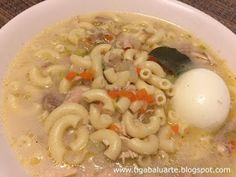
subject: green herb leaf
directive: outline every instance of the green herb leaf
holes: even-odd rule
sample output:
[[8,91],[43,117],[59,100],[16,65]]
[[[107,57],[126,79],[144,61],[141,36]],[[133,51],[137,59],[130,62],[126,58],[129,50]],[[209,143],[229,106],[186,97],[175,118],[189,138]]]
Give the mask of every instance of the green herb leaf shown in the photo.
[[189,57],[184,54],[183,54],[176,49],[174,48],[167,47],[163,46],[165,47],[160,47],[156,48],[149,53],[149,55],[155,58],[157,63],[158,63],[168,72],[175,75],[179,75],[179,74],[192,68],[192,62],[189,58]]

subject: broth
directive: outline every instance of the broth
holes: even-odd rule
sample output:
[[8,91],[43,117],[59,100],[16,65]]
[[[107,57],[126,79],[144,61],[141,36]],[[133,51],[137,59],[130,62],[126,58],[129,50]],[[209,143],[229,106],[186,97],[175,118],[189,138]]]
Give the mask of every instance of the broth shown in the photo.
[[[224,62],[201,41],[189,33],[171,23],[138,14],[109,12],[75,17],[67,21],[59,23],[47,29],[32,40],[21,50],[10,67],[3,85],[4,92],[3,105],[3,123],[10,142],[16,153],[18,159],[24,167],[29,175],[33,177],[62,177],[123,176],[137,176],[141,174],[129,173],[115,173],[113,169],[121,167],[137,167],[141,168],[150,167],[206,167],[221,168],[226,167],[231,169],[231,173],[219,174],[196,174],[196,176],[232,176],[236,173],[234,165],[236,161],[235,151],[226,141],[222,134],[232,129],[227,129],[228,125],[235,128],[234,123],[236,106],[235,101],[235,94],[236,78],[229,70]],[[125,58],[124,53],[131,50],[126,56],[127,60],[134,55],[132,49],[139,51],[138,55],[147,55],[154,47],[167,46],[177,49],[191,58],[195,67],[201,67],[209,69],[220,75],[226,83],[229,89],[231,97],[231,104],[230,113],[227,120],[221,128],[215,132],[206,131],[188,126],[179,121],[178,134],[172,133],[175,148],[174,152],[166,152],[161,148],[146,156],[128,149],[124,144],[125,138],[131,139],[131,135],[122,129],[121,121],[122,113],[116,110],[111,114],[113,123],[108,126],[104,125],[109,121],[108,117],[102,126],[117,133],[121,139],[122,147],[118,157],[113,160],[103,154],[107,147],[101,142],[93,142],[89,139],[86,145],[88,153],[81,163],[74,163],[75,159],[82,151],[74,152],[69,144],[76,140],[75,129],[67,129],[62,141],[66,147],[63,163],[57,160],[61,157],[54,156],[53,147],[49,142],[50,131],[45,128],[45,123],[54,110],[64,104],[79,103],[91,114],[91,104],[81,99],[79,95],[93,88],[108,90],[111,96],[113,90],[133,89],[136,85],[129,81],[124,85],[119,77],[125,78],[125,71],[134,66],[128,62],[122,65],[119,56],[120,51]],[[96,68],[91,72],[89,59],[83,56],[90,56],[95,46],[107,44],[120,49],[108,55],[108,61],[103,62],[102,71],[113,68],[118,72],[124,72],[112,81],[103,73],[107,83],[113,82],[105,86],[92,86],[101,68]],[[158,108],[163,108],[166,114],[172,110],[169,96],[165,93],[167,100],[165,106],[149,105],[143,109],[152,111]],[[95,108],[108,116],[110,109],[103,110],[106,103],[100,104],[103,100],[95,100],[99,102],[93,102]],[[183,174],[164,174],[146,173],[142,176],[193,176],[187,173]],[[83,61],[78,68],[71,55],[80,56]],[[84,125],[90,134],[96,131],[91,122]],[[104,61],[108,52],[104,48],[99,54],[95,52],[99,61],[100,53]],[[168,73],[166,78],[173,83],[176,78]],[[171,120],[165,123],[160,127],[171,126]],[[153,93],[146,93],[150,99]],[[151,135],[139,135],[143,138]],[[87,87],[84,91],[81,85]],[[159,134],[156,130],[153,136]],[[143,113],[140,108],[139,116]],[[126,99],[131,97],[123,95]],[[52,124],[49,129],[54,129]],[[124,94],[121,90],[118,94]],[[140,100],[146,102],[152,100]],[[72,160],[73,163],[65,163]]]

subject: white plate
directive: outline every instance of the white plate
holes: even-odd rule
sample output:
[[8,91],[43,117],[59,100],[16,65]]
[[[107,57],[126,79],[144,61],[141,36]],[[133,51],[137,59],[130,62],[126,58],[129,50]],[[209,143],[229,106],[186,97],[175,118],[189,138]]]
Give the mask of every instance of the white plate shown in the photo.
[[[0,30],[0,59],[1,63],[0,68],[0,83],[4,75],[11,60],[15,56],[17,52],[23,45],[27,41],[46,27],[56,22],[76,15],[98,11],[119,11],[138,12],[144,14],[158,17],[167,20],[176,24],[195,34],[195,35],[203,40],[214,49],[228,62],[232,69],[236,72],[236,52],[235,48],[236,44],[236,35],[220,23],[204,13],[189,6],[174,0],[148,0],[148,2],[143,0],[134,0],[130,1],[124,0],[58,0],[47,0],[25,11],[13,19]],[[15,159],[14,155],[6,142],[2,132],[2,128],[0,126],[0,177],[26,177],[21,167]]]

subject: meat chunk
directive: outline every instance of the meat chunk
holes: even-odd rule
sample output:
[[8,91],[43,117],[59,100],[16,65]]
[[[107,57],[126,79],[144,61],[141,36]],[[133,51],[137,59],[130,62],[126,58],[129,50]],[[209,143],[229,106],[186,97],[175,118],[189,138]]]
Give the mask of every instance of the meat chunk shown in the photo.
[[55,92],[51,92],[47,94],[43,97],[42,103],[43,109],[48,111],[50,112],[52,111],[63,103],[65,96],[62,94]]
[[226,125],[221,128],[216,134],[214,140],[217,145],[217,147],[218,151],[222,153],[223,152],[225,154],[230,154],[233,148],[231,143],[230,142],[230,137],[227,136],[227,134],[231,133],[236,130],[236,119],[234,118],[232,119],[228,122],[227,121]]
[[110,52],[108,53],[104,56],[104,63],[106,67],[113,67],[121,62],[122,62],[122,59],[121,55],[120,55],[117,53]]
[[126,49],[132,48],[139,49],[141,46],[141,42],[136,38],[126,33],[122,33],[117,37],[116,46],[116,47]]
[[131,67],[134,67],[133,63],[131,63],[133,62],[128,60],[125,60],[121,61],[113,65],[114,66],[114,70],[117,72],[126,71],[130,70]]
[[114,69],[116,72],[129,71],[130,75],[129,77],[129,81],[132,83],[136,83],[136,82],[138,79],[138,75],[135,67],[133,63],[131,63],[133,62],[128,60],[124,60],[114,65]]
[[87,42],[89,42],[91,44],[99,44],[108,43],[112,44],[114,41],[115,37],[112,33],[106,32],[108,31],[99,30],[92,34],[87,38]]
[[80,103],[81,99],[81,97],[82,93],[88,90],[90,88],[83,86],[76,86],[78,87],[74,87],[71,91],[69,91],[65,98],[64,102],[67,103]]
[[233,118],[233,119],[226,123],[226,125],[225,125],[216,133],[215,138],[216,141],[221,143],[225,143],[227,141],[225,135],[226,133],[236,129],[236,118]]

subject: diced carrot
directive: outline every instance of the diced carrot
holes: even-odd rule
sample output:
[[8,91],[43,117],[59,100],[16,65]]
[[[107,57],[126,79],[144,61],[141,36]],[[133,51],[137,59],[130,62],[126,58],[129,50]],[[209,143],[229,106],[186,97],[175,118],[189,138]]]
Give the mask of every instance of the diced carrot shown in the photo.
[[128,97],[126,98],[130,99],[130,101],[135,101],[136,99],[136,95],[131,91],[128,90],[126,91],[121,92],[121,96]]
[[140,111],[139,109],[140,113],[142,113],[142,114],[146,112],[146,108],[145,107],[141,107]]
[[112,91],[108,91],[108,95],[112,98],[115,99],[119,97],[119,91],[115,90],[110,90]]
[[94,73],[92,71],[86,70],[88,71],[85,71],[81,73],[80,74],[81,77],[85,80],[93,80],[94,78]]
[[112,126],[109,127],[109,129],[117,133],[120,133],[121,131],[119,127],[114,123],[110,125]]
[[114,99],[121,97],[125,97],[129,99],[130,99],[131,102],[135,101],[136,99],[137,101],[136,95],[133,91],[127,90],[111,90],[113,91],[109,91],[107,92],[110,97]]
[[132,91],[128,91],[127,96],[130,100],[131,102],[136,101],[136,96]]
[[138,67],[136,69],[137,74],[140,75],[141,69],[142,68]]
[[111,42],[113,40],[113,36],[108,34],[107,34],[103,36],[104,40],[107,42]]
[[232,149],[236,150],[236,141],[231,140],[230,142]]
[[176,134],[180,133],[179,132],[179,125],[177,124],[172,124],[171,127],[172,131]]
[[148,61],[152,61],[156,62],[156,58],[152,56],[149,56]]
[[127,91],[124,90],[120,90],[119,92],[119,96],[122,97],[127,97]]
[[77,73],[73,71],[71,71],[66,75],[66,79],[70,81],[74,79],[77,75]]
[[142,90],[138,90],[136,93],[137,99],[140,100],[145,100],[145,99],[148,95],[148,94],[145,89],[140,89]]
[[119,96],[122,97],[126,97],[126,95],[127,95],[125,90],[120,90],[119,92]]
[[147,95],[146,99],[145,100],[147,103],[152,104],[155,102],[155,97],[154,99],[153,95]]

